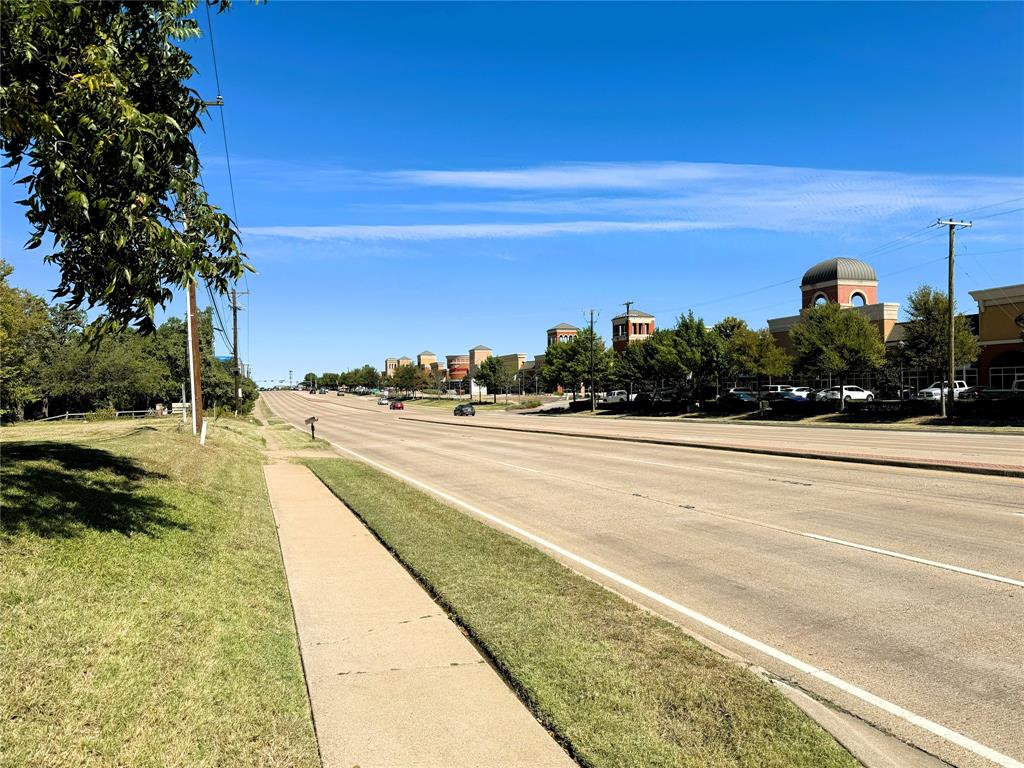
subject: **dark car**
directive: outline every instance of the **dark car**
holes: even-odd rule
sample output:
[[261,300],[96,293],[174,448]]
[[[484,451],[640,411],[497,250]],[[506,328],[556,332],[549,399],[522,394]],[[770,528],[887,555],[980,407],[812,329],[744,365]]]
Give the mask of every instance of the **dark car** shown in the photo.
[[473,405],[468,403],[464,403],[455,407],[452,415],[459,416],[475,416],[475,409]]
[[728,411],[739,411],[756,410],[758,406],[758,397],[752,393],[748,392],[731,392],[720,395],[717,401],[718,408]]
[[392,401],[389,405],[390,410],[404,410],[404,403],[400,401]]
[[991,399],[991,395],[985,393],[990,393],[994,391],[993,388],[986,386],[972,386],[960,392],[957,399],[966,399],[970,400],[985,399]]

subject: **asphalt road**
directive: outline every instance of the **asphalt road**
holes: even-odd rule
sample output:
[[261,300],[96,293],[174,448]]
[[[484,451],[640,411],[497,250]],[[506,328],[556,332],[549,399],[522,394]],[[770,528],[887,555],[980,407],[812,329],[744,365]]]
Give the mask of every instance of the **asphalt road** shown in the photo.
[[[263,395],[273,411],[295,425],[316,414],[318,436],[417,482],[499,525],[510,524],[535,543],[541,537],[566,564],[645,605],[696,634],[799,685],[957,766],[1022,765],[1024,758],[1024,482],[1015,479],[534,434],[465,428],[435,409],[409,408],[404,414],[438,416],[449,425],[411,421],[364,398],[274,392]],[[1020,437],[761,427],[742,427],[753,441],[841,449],[900,451],[914,455],[979,456],[1005,465]],[[670,425],[618,420],[609,424],[571,418],[573,428],[663,430]],[[561,419],[480,415],[496,425]]]

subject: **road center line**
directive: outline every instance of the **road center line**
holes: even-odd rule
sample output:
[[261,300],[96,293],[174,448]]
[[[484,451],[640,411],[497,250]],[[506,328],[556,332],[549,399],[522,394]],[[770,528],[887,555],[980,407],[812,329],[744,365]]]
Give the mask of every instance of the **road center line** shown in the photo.
[[878,708],[909,723],[1005,768],[1024,768],[1024,763],[1001,753],[964,735],[869,692],[683,605],[520,527],[453,496],[361,454],[331,441],[334,447],[370,465],[509,530],[521,537],[607,578],[668,608],[780,662]]

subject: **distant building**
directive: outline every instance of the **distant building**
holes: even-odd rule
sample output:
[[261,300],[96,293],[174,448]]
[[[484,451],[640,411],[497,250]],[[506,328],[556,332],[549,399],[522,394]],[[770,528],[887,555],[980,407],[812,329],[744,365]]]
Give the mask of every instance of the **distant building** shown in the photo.
[[562,343],[570,341],[577,336],[579,332],[579,328],[566,323],[561,323],[547,330],[547,343],[545,349],[556,343]]
[[427,351],[423,351],[417,355],[417,365],[424,369],[425,372],[429,370],[431,365],[437,363],[437,357],[433,352]]
[[615,351],[620,352],[625,350],[629,344],[649,338],[655,329],[655,316],[638,310],[630,309],[629,311],[612,318],[612,346]]
[[468,354],[462,354],[458,355],[450,355],[446,356],[446,360],[449,380],[454,383],[461,382],[468,377],[470,358]]
[[413,364],[411,358],[404,356],[399,358],[397,362],[397,367],[401,367]]
[[514,353],[497,357],[500,361],[509,372],[514,375],[518,373],[523,367],[526,361],[527,355],[524,353]]
[[[802,298],[801,310],[830,302],[861,313],[878,329],[882,339],[887,343],[896,341],[899,335],[898,326],[899,303],[878,303],[877,298],[878,281],[874,268],[865,262],[855,259],[840,257],[825,260],[811,267],[803,276],[800,287]],[[794,352],[788,332],[801,321],[801,314],[767,320],[769,329],[778,344],[790,354]]]
[[468,378],[470,382],[470,391],[471,395],[487,395],[486,388],[478,386],[475,381],[475,377],[477,369],[484,360],[492,356],[492,352],[491,348],[480,345],[468,351],[469,363]]
[[383,371],[383,375],[386,377],[390,377],[394,373],[398,366],[398,358],[388,357],[385,361],[385,365]]
[[1024,378],[1024,283],[1007,286],[971,291],[970,295],[978,302],[978,336],[980,351],[978,362],[978,382],[999,389],[1008,389],[1015,380]]

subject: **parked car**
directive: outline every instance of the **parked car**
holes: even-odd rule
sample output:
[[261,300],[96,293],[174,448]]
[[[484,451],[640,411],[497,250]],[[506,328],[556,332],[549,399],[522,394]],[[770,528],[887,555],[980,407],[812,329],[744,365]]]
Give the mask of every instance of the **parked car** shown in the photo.
[[[848,385],[843,388],[842,399],[847,402],[856,400],[863,401],[870,401],[874,400],[874,394],[870,391],[854,385]],[[820,401],[835,400],[840,399],[840,386],[835,386],[819,391],[816,396],[816,400]]]
[[968,399],[973,400],[982,399],[986,399],[986,393],[993,392],[993,388],[986,386],[972,386],[960,392],[957,396],[960,399]]
[[758,406],[758,397],[750,392],[737,391],[723,394],[717,399],[717,404],[720,409],[728,411],[745,411],[756,410]]
[[634,401],[636,398],[636,394],[629,395],[626,390],[614,390],[604,396],[600,401],[611,404],[614,403],[620,403]]
[[340,397],[343,396],[345,396],[345,393],[339,390],[340,391],[337,391],[336,395]]
[[752,389],[745,387],[735,387],[728,389],[727,394],[737,393],[744,393],[753,394]]
[[817,390],[810,387],[795,387],[788,391],[794,395],[807,400],[812,400]]
[[377,402],[378,405],[388,405],[389,401],[387,397],[380,397]]
[[404,410],[404,403],[400,401],[394,401],[389,403],[389,410]]
[[453,412],[453,415],[458,416],[475,416],[475,409],[473,405],[469,403],[463,403],[456,406]]
[[767,385],[762,385],[759,389],[759,394],[763,396],[767,394],[790,391],[794,388],[789,385],[784,385],[771,384]]
[[[948,381],[934,382],[928,387],[920,390],[917,394],[918,399],[927,400],[938,400],[948,394],[949,387]],[[965,380],[955,380],[953,386],[953,393],[954,399],[959,398],[962,393],[969,388]]]

